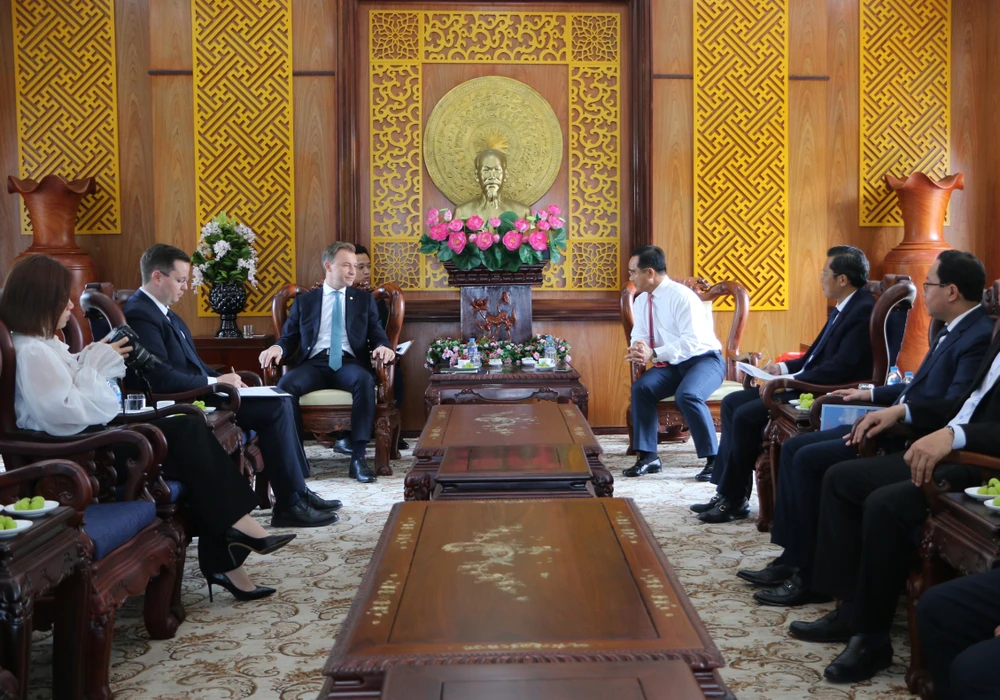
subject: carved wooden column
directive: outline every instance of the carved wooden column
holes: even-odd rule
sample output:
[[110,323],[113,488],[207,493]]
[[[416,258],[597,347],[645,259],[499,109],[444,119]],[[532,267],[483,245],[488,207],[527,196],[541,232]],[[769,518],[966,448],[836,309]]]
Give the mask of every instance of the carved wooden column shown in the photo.
[[86,178],[68,182],[62,177],[49,174],[39,182],[29,179],[20,180],[12,176],[8,176],[8,193],[19,193],[24,198],[33,230],[33,243],[15,261],[30,255],[43,254],[54,258],[68,268],[72,276],[71,297],[75,306],[73,312],[79,322],[86,344],[92,340],[89,324],[84,317],[78,301],[86,283],[100,281],[99,269],[93,259],[78,246],[75,240],[75,224],[80,203],[86,195],[95,193],[97,189],[94,178]]
[[[943,229],[948,203],[953,189],[964,189],[963,173],[951,175],[935,182],[923,173],[917,172],[904,179],[899,179],[887,174],[885,178],[888,187],[896,192],[904,223],[903,241],[884,258],[883,272],[908,275],[918,288],[926,279],[928,271],[940,252],[951,248],[944,240]],[[916,371],[928,349],[928,331],[929,321],[922,291],[909,314],[903,344],[896,362],[901,371]]]
[[491,271],[484,267],[477,267],[470,270],[459,270],[451,262],[443,263],[449,275],[448,285],[459,287],[461,291],[460,311],[462,339],[485,336],[500,340],[509,340],[515,343],[523,343],[532,336],[532,306],[531,295],[532,287],[543,283],[543,269],[547,263],[535,264],[522,264],[518,271]]

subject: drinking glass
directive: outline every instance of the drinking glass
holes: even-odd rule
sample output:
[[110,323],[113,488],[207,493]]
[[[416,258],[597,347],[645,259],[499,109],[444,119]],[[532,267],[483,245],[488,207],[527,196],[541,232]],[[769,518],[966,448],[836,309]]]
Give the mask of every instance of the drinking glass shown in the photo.
[[144,411],[146,404],[146,397],[142,394],[128,394],[125,400],[125,413],[132,413]]
[[242,327],[243,336],[248,338],[254,336],[254,324],[244,324]]

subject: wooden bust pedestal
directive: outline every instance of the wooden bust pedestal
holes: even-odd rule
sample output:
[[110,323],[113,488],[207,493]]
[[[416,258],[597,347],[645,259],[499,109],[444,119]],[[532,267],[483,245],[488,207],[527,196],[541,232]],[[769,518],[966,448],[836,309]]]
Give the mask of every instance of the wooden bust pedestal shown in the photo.
[[459,287],[461,291],[460,311],[462,339],[485,336],[498,340],[508,340],[515,343],[523,343],[532,336],[532,306],[531,297],[532,287],[543,283],[543,270],[546,263],[522,265],[518,271],[492,271],[480,266],[469,270],[459,270],[451,262],[443,263],[449,275],[449,285]]

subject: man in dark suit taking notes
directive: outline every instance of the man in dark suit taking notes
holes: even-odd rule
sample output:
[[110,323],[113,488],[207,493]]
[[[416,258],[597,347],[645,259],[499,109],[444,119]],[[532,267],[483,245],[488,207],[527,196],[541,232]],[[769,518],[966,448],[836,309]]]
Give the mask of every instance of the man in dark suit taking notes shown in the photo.
[[368,291],[352,288],[357,264],[354,245],[336,241],[325,249],[321,260],[326,274],[323,286],[296,297],[277,343],[259,355],[262,368],[286,359],[297,353],[296,366],[287,372],[279,382],[278,387],[296,397],[324,389],[338,389],[352,393],[351,430],[352,450],[350,476],[364,483],[377,481],[374,472],[366,462],[365,451],[371,437],[375,415],[375,384],[371,359],[392,363],[395,357],[380,321],[374,298]]
[[[204,363],[197,354],[190,331],[182,319],[169,308],[182,298],[188,286],[190,259],[183,250],[164,244],[156,244],[143,253],[140,263],[143,285],[125,304],[124,311],[129,325],[138,333],[141,344],[163,361],[144,376],[155,393],[178,393],[218,383],[240,387],[245,386],[237,373],[221,374]],[[268,478],[276,498],[271,524],[277,527],[314,527],[336,522],[340,501],[323,499],[306,486],[304,478],[309,472],[308,462],[298,437],[296,403],[291,397],[243,398],[236,419],[241,428],[258,432],[265,474]]]

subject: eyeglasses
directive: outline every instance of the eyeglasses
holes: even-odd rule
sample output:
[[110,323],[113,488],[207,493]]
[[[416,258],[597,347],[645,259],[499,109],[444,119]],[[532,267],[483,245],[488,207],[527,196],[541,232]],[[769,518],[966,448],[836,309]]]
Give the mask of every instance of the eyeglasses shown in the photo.
[[932,283],[925,281],[922,284],[923,290],[926,292],[929,287],[945,287],[950,286],[951,283]]

